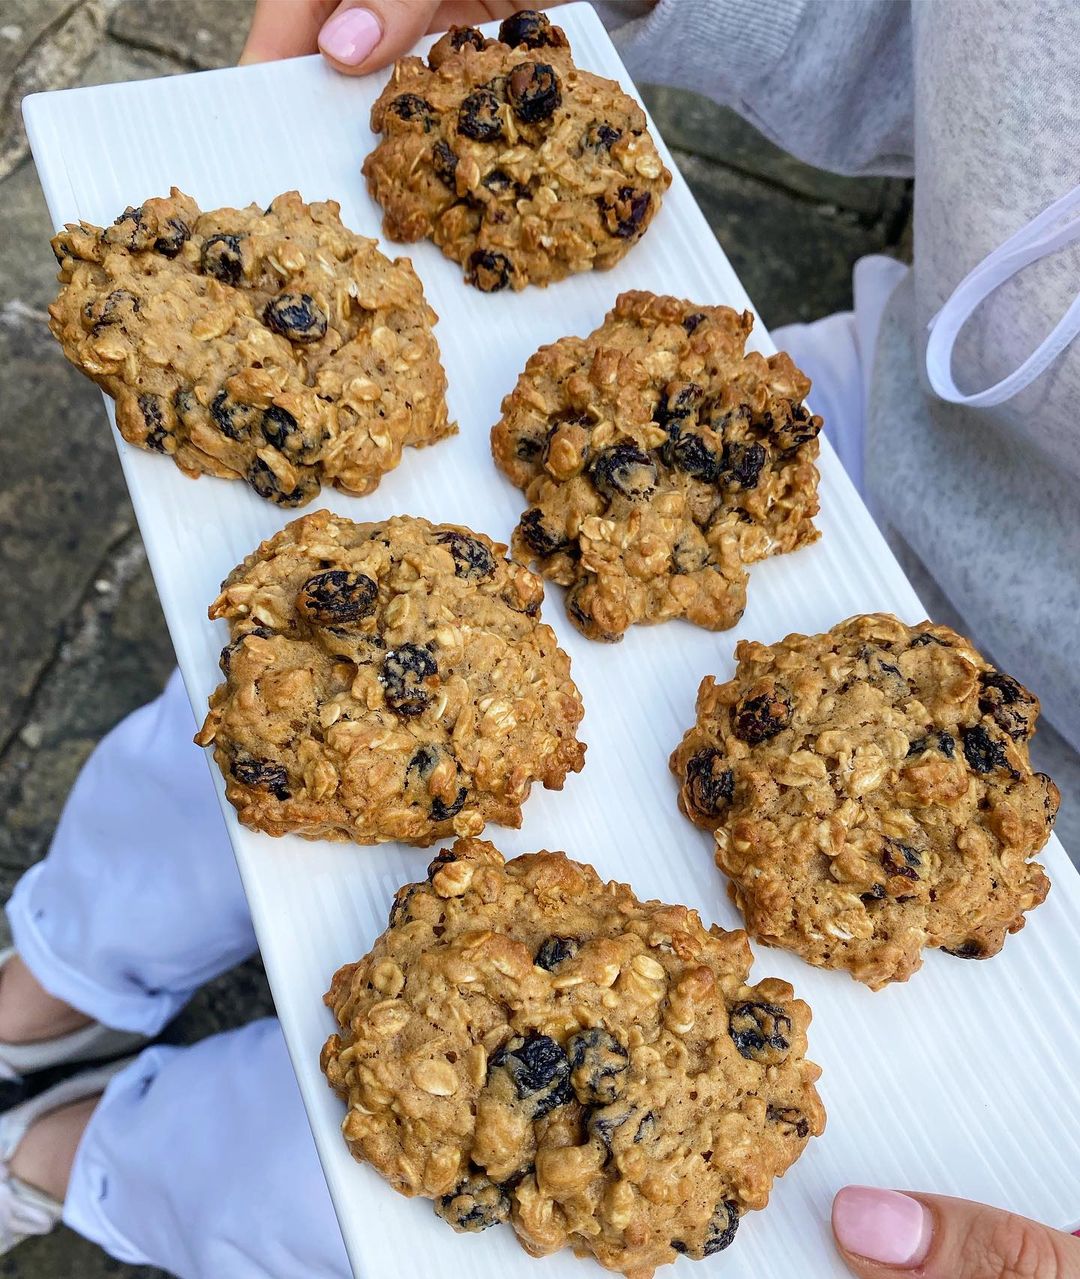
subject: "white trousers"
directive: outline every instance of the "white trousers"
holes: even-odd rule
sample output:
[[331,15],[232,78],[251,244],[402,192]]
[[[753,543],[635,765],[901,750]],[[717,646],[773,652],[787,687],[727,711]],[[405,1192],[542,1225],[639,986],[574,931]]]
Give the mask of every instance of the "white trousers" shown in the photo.
[[[346,1279],[351,1274],[278,1024],[268,1018],[186,1048],[151,1047],[112,1081],[79,1146],[65,1207],[65,1222],[124,1262],[156,1265],[186,1279]],[[24,874],[7,908],[16,949],[47,991],[107,1025],[154,1036],[200,986],[254,952],[256,943],[237,870],[203,756],[191,743],[194,719],[176,673],[159,699],[122,722],[92,753],[69,798],[47,858]],[[777,333],[776,337],[815,381],[813,400],[847,469],[860,484],[865,389],[878,318],[899,267],[884,258],[856,275],[857,311]]]
[[[123,1262],[154,1265],[186,1279],[347,1279],[351,1273],[278,1023],[269,1017],[186,1048],[151,1047],[111,1082],[80,1143],[64,1208],[65,1222]],[[183,686],[175,672],[160,699],[129,716],[97,746],[73,787],[47,858],[23,875],[7,908],[15,947],[48,992],[110,1026],[154,1036],[204,982],[253,954],[256,945],[247,906],[205,760],[191,742],[195,726]]]

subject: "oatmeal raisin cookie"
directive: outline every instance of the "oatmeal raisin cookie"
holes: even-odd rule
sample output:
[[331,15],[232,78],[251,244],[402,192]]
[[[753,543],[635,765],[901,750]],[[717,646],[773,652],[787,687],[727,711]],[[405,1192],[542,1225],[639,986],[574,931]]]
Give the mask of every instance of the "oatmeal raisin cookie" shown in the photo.
[[372,196],[384,209],[384,234],[396,241],[434,240],[446,256],[465,267],[467,281],[486,292],[557,281],[574,272],[612,267],[637,242],[656,214],[671,179],[647,131],[645,113],[617,84],[576,68],[564,33],[539,12],[524,12],[504,21],[496,41],[469,27],[454,27],[433,46],[427,62],[415,56],[400,59],[372,111],[372,129],[383,136],[362,167]]
[[631,624],[682,617],[709,629],[728,629],[740,619],[746,602],[747,564],[816,540],[818,434],[823,422],[802,405],[811,384],[784,352],[767,358],[744,349],[754,318],[722,306],[705,307],[639,290],[621,294],[601,326],[586,338],[565,337],[532,355],[491,434],[496,465],[523,491],[529,504],[513,536],[513,551],[524,562],[537,562],[543,576],[569,588],[565,604],[572,623],[591,639],[617,641]]
[[625,884],[603,883],[593,869],[546,851],[508,861],[488,842],[463,838],[434,858],[426,882],[404,886],[396,895],[388,927],[366,957],[337,971],[326,999],[340,1027],[323,1048],[322,1065],[329,1082],[349,1107],[342,1133],[356,1158],[370,1163],[400,1193],[433,1198],[436,1213],[457,1230],[476,1231],[507,1221],[528,1253],[540,1257],[566,1246],[638,1279],[681,1254],[700,1259],[731,1245],[743,1213],[766,1206],[772,1184],[824,1128],[825,1113],[814,1086],[820,1070],[805,1057],[810,1010],[782,980],[746,984],[752,957],[744,933],[708,928],[686,907],[639,901]]
[[369,844],[393,840],[425,845],[441,837],[479,833],[488,820],[516,827],[533,781],[560,790],[568,772],[581,770],[585,748],[575,736],[584,711],[566,655],[538,616],[544,587],[530,571],[503,558],[507,548],[467,529],[404,516],[362,525],[320,510],[293,522],[258,548],[226,580],[209,616],[229,620],[231,639],[220,658],[225,680],[215,692],[197,742],[212,746],[241,823],[274,835],[289,833]]
[[1031,860],[1050,836],[1060,796],[1049,776],[1033,772],[1027,751],[1039,711],[1038,698],[980,656],[968,641],[948,628],[927,622],[911,627],[887,614],[852,617],[821,636],[792,635],[772,646],[745,641],[736,646],[736,676],[722,685],[706,676],[698,693],[697,721],[670,760],[681,783],[679,805],[692,821],[714,832],[717,864],[731,879],[731,893],[755,939],[789,949],[815,965],[845,969],[874,989],[906,979],[921,966],[921,949],[934,946],[961,958],[988,958],[1001,950],[1006,935],[1024,927],[1024,913],[1043,902],[1050,884],[1041,866]]
[[62,289],[50,309],[50,326],[69,359],[115,399],[117,427],[129,443],[165,454],[185,473],[246,480],[260,496],[287,508],[310,502],[325,481],[359,496],[374,489],[384,473],[398,465],[404,445],[427,445],[456,431],[447,418],[446,383],[432,326],[436,319],[408,259],[388,260],[372,241],[343,227],[336,201],[305,205],[296,191],[277,197],[265,211],[255,207],[205,212],[175,187],[169,196],[128,209],[108,228],[71,223],[53,239]]

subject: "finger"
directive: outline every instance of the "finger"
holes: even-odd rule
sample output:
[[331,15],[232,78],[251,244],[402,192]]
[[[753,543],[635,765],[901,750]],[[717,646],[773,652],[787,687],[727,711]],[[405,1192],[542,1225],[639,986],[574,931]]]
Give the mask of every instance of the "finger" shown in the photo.
[[318,32],[334,8],[334,0],[257,0],[256,6],[248,36],[239,59],[241,65],[312,54],[318,51]]
[[900,1279],[908,1274],[923,1279],[1080,1279],[1080,1240],[1014,1214],[967,1201],[932,1195],[912,1195],[865,1187],[846,1187],[838,1193],[833,1203],[832,1224],[837,1244],[850,1270],[861,1279]]
[[365,74],[384,66],[406,53],[428,29],[439,6],[437,1],[419,0],[366,0],[361,4],[343,0],[321,28],[318,37],[319,48],[332,66],[346,74]]

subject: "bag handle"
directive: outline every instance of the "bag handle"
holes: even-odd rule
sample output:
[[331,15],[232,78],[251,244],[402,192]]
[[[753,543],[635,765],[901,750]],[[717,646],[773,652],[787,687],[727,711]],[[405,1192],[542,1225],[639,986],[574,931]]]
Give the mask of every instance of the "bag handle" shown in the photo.
[[1026,266],[1080,239],[1080,185],[1049,206],[980,262],[957,287],[929,324],[930,335],[926,351],[927,376],[935,393],[944,400],[973,407],[986,407],[1000,404],[1021,392],[1051,364],[1080,333],[1080,286],[1075,300],[1045,339],[1018,368],[990,388],[966,395],[956,387],[951,368],[953,351],[959,333],[980,303],[1001,285]]

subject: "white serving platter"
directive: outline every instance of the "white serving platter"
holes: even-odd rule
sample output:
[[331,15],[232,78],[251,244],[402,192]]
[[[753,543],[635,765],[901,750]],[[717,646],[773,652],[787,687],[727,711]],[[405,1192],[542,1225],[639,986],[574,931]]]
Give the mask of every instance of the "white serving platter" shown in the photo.
[[[977,1197],[1064,1227],[1080,1221],[1080,1128],[1075,1123],[1080,1037],[1080,880],[1056,839],[1043,854],[1054,888],[1023,932],[989,963],[965,963],[933,952],[911,982],[874,995],[843,974],[817,971],[784,953],[759,949],[753,976],[782,975],[812,1004],[811,1056],[822,1065],[829,1129],[776,1187],[769,1210],[745,1218],[735,1248],[702,1263],[678,1262],[672,1274],[785,1275],[819,1279],[847,1274],[833,1252],[828,1225],[831,1196],[840,1185],[859,1181]],[[822,457],[820,543],[753,567],[746,613],[734,631],[713,635],[680,622],[635,630],[617,647],[589,644],[567,623],[559,589],[550,587],[544,613],[568,651],[586,703],[587,767],[559,793],[533,792],[520,831],[487,830],[507,856],[544,847],[565,849],[645,896],[686,903],[728,928],[741,923],[712,864],[710,839],[679,815],[666,759],[693,717],[695,689],[705,672],[729,677],[736,639],[818,631],[853,613],[884,609],[916,622],[924,616],[918,600],[827,444]],[[37,95],[23,104],[28,131],[53,220],[109,223],[125,206],[178,185],[206,208],[259,203],[294,187],[308,200],[337,198],[350,228],[379,237],[381,215],[365,191],[359,165],[373,142],[367,116],[386,75],[350,80],[311,59]],[[363,954],[383,927],[394,888],[422,876],[432,853],[401,847],[360,848],[266,837],[241,828],[222,799],[271,986],[354,1271],[371,1279],[444,1279],[448,1273],[569,1279],[601,1271],[567,1251],[538,1263],[525,1255],[508,1229],[458,1237],[435,1217],[428,1202],[401,1198],[348,1155],[338,1129],[344,1112],[317,1068],[320,1047],[333,1026],[321,998],[336,967]],[[322,504],[360,521],[405,512],[472,525],[506,541],[522,508],[522,496],[494,470],[487,433],[526,359],[542,342],[595,328],[619,291],[639,287],[742,308],[750,301],[658,137],[675,181],[651,230],[618,268],[515,294],[481,295],[429,244],[383,249],[412,256],[434,308],[459,436],[424,451],[407,450],[402,465],[364,500],[324,491]],[[222,578],[243,556],[295,515],[266,504],[238,482],[187,479],[162,459],[131,447],[113,432],[190,698],[200,716],[219,675],[217,659],[226,631],[205,616]],[[592,8],[576,3],[558,12],[580,65],[631,85]],[[774,349],[760,326],[755,345]]]

